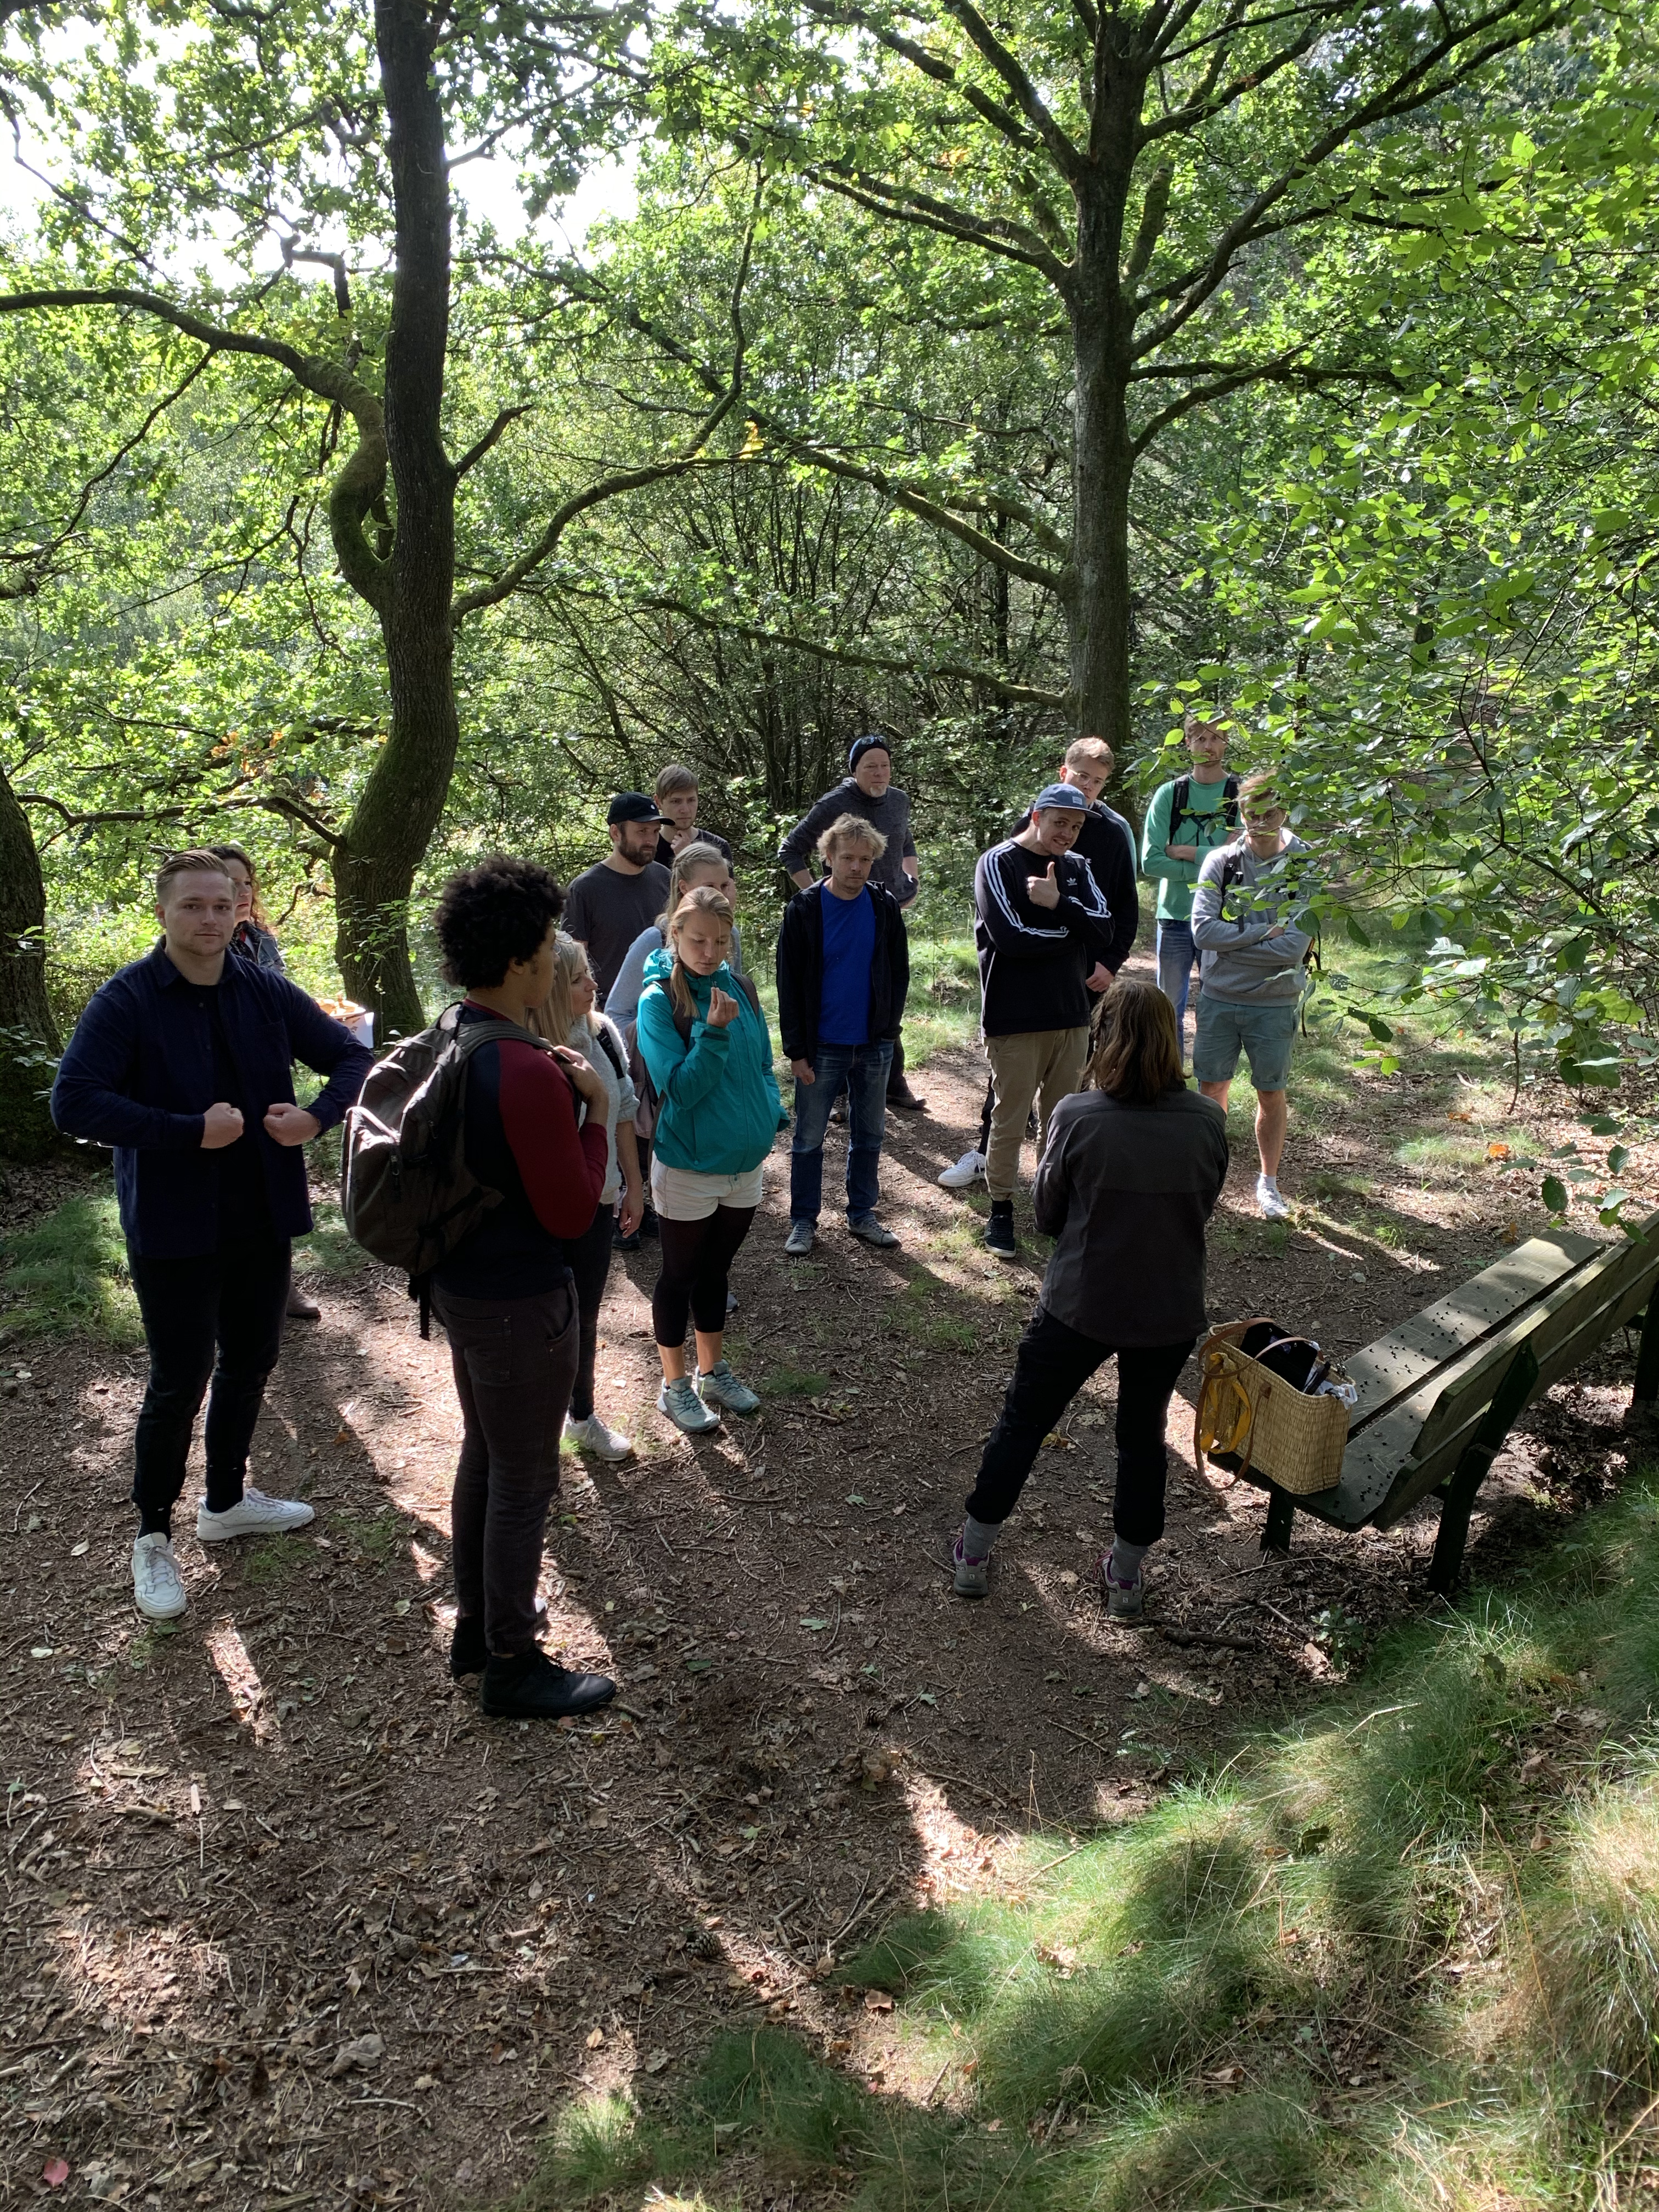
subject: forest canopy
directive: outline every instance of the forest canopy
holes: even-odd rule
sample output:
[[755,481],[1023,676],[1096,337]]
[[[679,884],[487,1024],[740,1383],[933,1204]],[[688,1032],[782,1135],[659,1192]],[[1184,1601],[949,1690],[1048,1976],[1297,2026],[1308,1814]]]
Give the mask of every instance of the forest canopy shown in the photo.
[[[1656,991],[1654,667],[1656,70],[1646,15],[1543,0],[1438,6],[1156,0],[1148,7],[827,0],[721,8],[132,0],[0,9],[0,78],[21,169],[1,277],[0,988],[7,1142],[31,1142],[42,1074],[86,993],[149,939],[146,878],[161,850],[212,834],[246,841],[307,984],[350,991],[393,1033],[418,1025],[435,990],[420,919],[458,858],[499,845],[571,871],[596,856],[605,799],[677,758],[696,766],[762,928],[779,894],[777,832],[834,779],[860,729],[891,734],[941,928],[962,903],[972,859],[1073,734],[1109,736],[1133,814],[1194,709],[1230,720],[1240,757],[1282,767],[1299,830],[1337,855],[1324,921],[1326,981],[1386,1063],[1399,1003],[1449,994],[1529,1068],[1607,1088],[1644,1054]],[[561,214],[586,173],[620,161],[633,203],[574,238]],[[487,218],[468,181],[484,173],[517,200],[514,221]],[[1345,943],[1397,953],[1346,987]]]

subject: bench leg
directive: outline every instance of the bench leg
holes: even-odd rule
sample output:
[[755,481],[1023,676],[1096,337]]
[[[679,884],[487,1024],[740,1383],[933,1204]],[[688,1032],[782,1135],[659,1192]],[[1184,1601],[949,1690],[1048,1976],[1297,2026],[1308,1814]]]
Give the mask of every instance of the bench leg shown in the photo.
[[1651,1403],[1659,1399],[1659,1292],[1650,1297],[1644,1317],[1640,1338],[1632,1396],[1633,1404]]
[[1472,1510],[1479,1491],[1514,1421],[1524,1407],[1539,1373],[1538,1363],[1529,1346],[1524,1345],[1516,1353],[1447,1486],[1428,1579],[1431,1589],[1448,1596],[1455,1590],[1462,1561]]
[[1294,1504],[1291,1494],[1271,1484],[1268,1492],[1268,1510],[1261,1545],[1261,1551],[1287,1553],[1291,1550]]

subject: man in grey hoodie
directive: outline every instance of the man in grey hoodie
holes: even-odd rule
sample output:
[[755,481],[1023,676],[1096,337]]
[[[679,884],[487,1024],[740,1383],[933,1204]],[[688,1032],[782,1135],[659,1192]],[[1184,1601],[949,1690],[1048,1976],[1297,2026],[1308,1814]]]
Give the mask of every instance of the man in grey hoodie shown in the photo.
[[1200,866],[1192,908],[1192,935],[1200,955],[1200,989],[1192,1066],[1202,1092],[1224,1108],[1241,1053],[1246,1054],[1257,1099],[1255,1129],[1260,1165],[1255,1196],[1263,1216],[1271,1220],[1288,1218],[1290,1209],[1276,1180],[1286,1133],[1288,1067],[1312,946],[1310,854],[1304,842],[1287,830],[1287,811],[1269,773],[1246,778],[1238,793],[1244,828],[1239,838],[1209,853]]

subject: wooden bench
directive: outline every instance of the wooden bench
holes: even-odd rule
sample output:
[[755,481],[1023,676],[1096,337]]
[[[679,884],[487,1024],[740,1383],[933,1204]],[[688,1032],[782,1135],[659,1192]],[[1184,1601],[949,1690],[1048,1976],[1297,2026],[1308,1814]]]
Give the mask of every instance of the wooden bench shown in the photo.
[[1339,1482],[1324,1492],[1292,1496],[1253,1467],[1245,1476],[1269,1493],[1263,1549],[1287,1550],[1297,1510],[1345,1529],[1392,1527],[1431,1492],[1443,1500],[1429,1583],[1442,1593],[1455,1587],[1474,1498],[1510,1428],[1527,1405],[1590,1354],[1612,1332],[1644,1313],[1632,1402],[1650,1403],[1659,1396],[1659,1222],[1658,1212],[1644,1224],[1642,1241],[1596,1242],[1562,1231],[1528,1241],[1503,1260],[1373,1343],[1345,1364],[1359,1391]]

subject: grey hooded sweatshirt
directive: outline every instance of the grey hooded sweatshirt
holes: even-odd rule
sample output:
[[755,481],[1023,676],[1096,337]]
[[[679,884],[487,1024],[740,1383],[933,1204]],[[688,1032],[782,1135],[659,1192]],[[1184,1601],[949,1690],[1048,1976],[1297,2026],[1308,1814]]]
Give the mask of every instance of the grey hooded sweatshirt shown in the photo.
[[[1257,859],[1244,837],[1209,852],[1200,867],[1190,923],[1200,954],[1201,989],[1219,1000],[1259,1004],[1296,1003],[1304,990],[1305,962],[1313,941],[1309,908],[1314,886],[1311,854],[1304,842],[1291,834],[1279,854],[1269,860]],[[1286,925],[1280,935],[1267,935],[1275,922]]]

